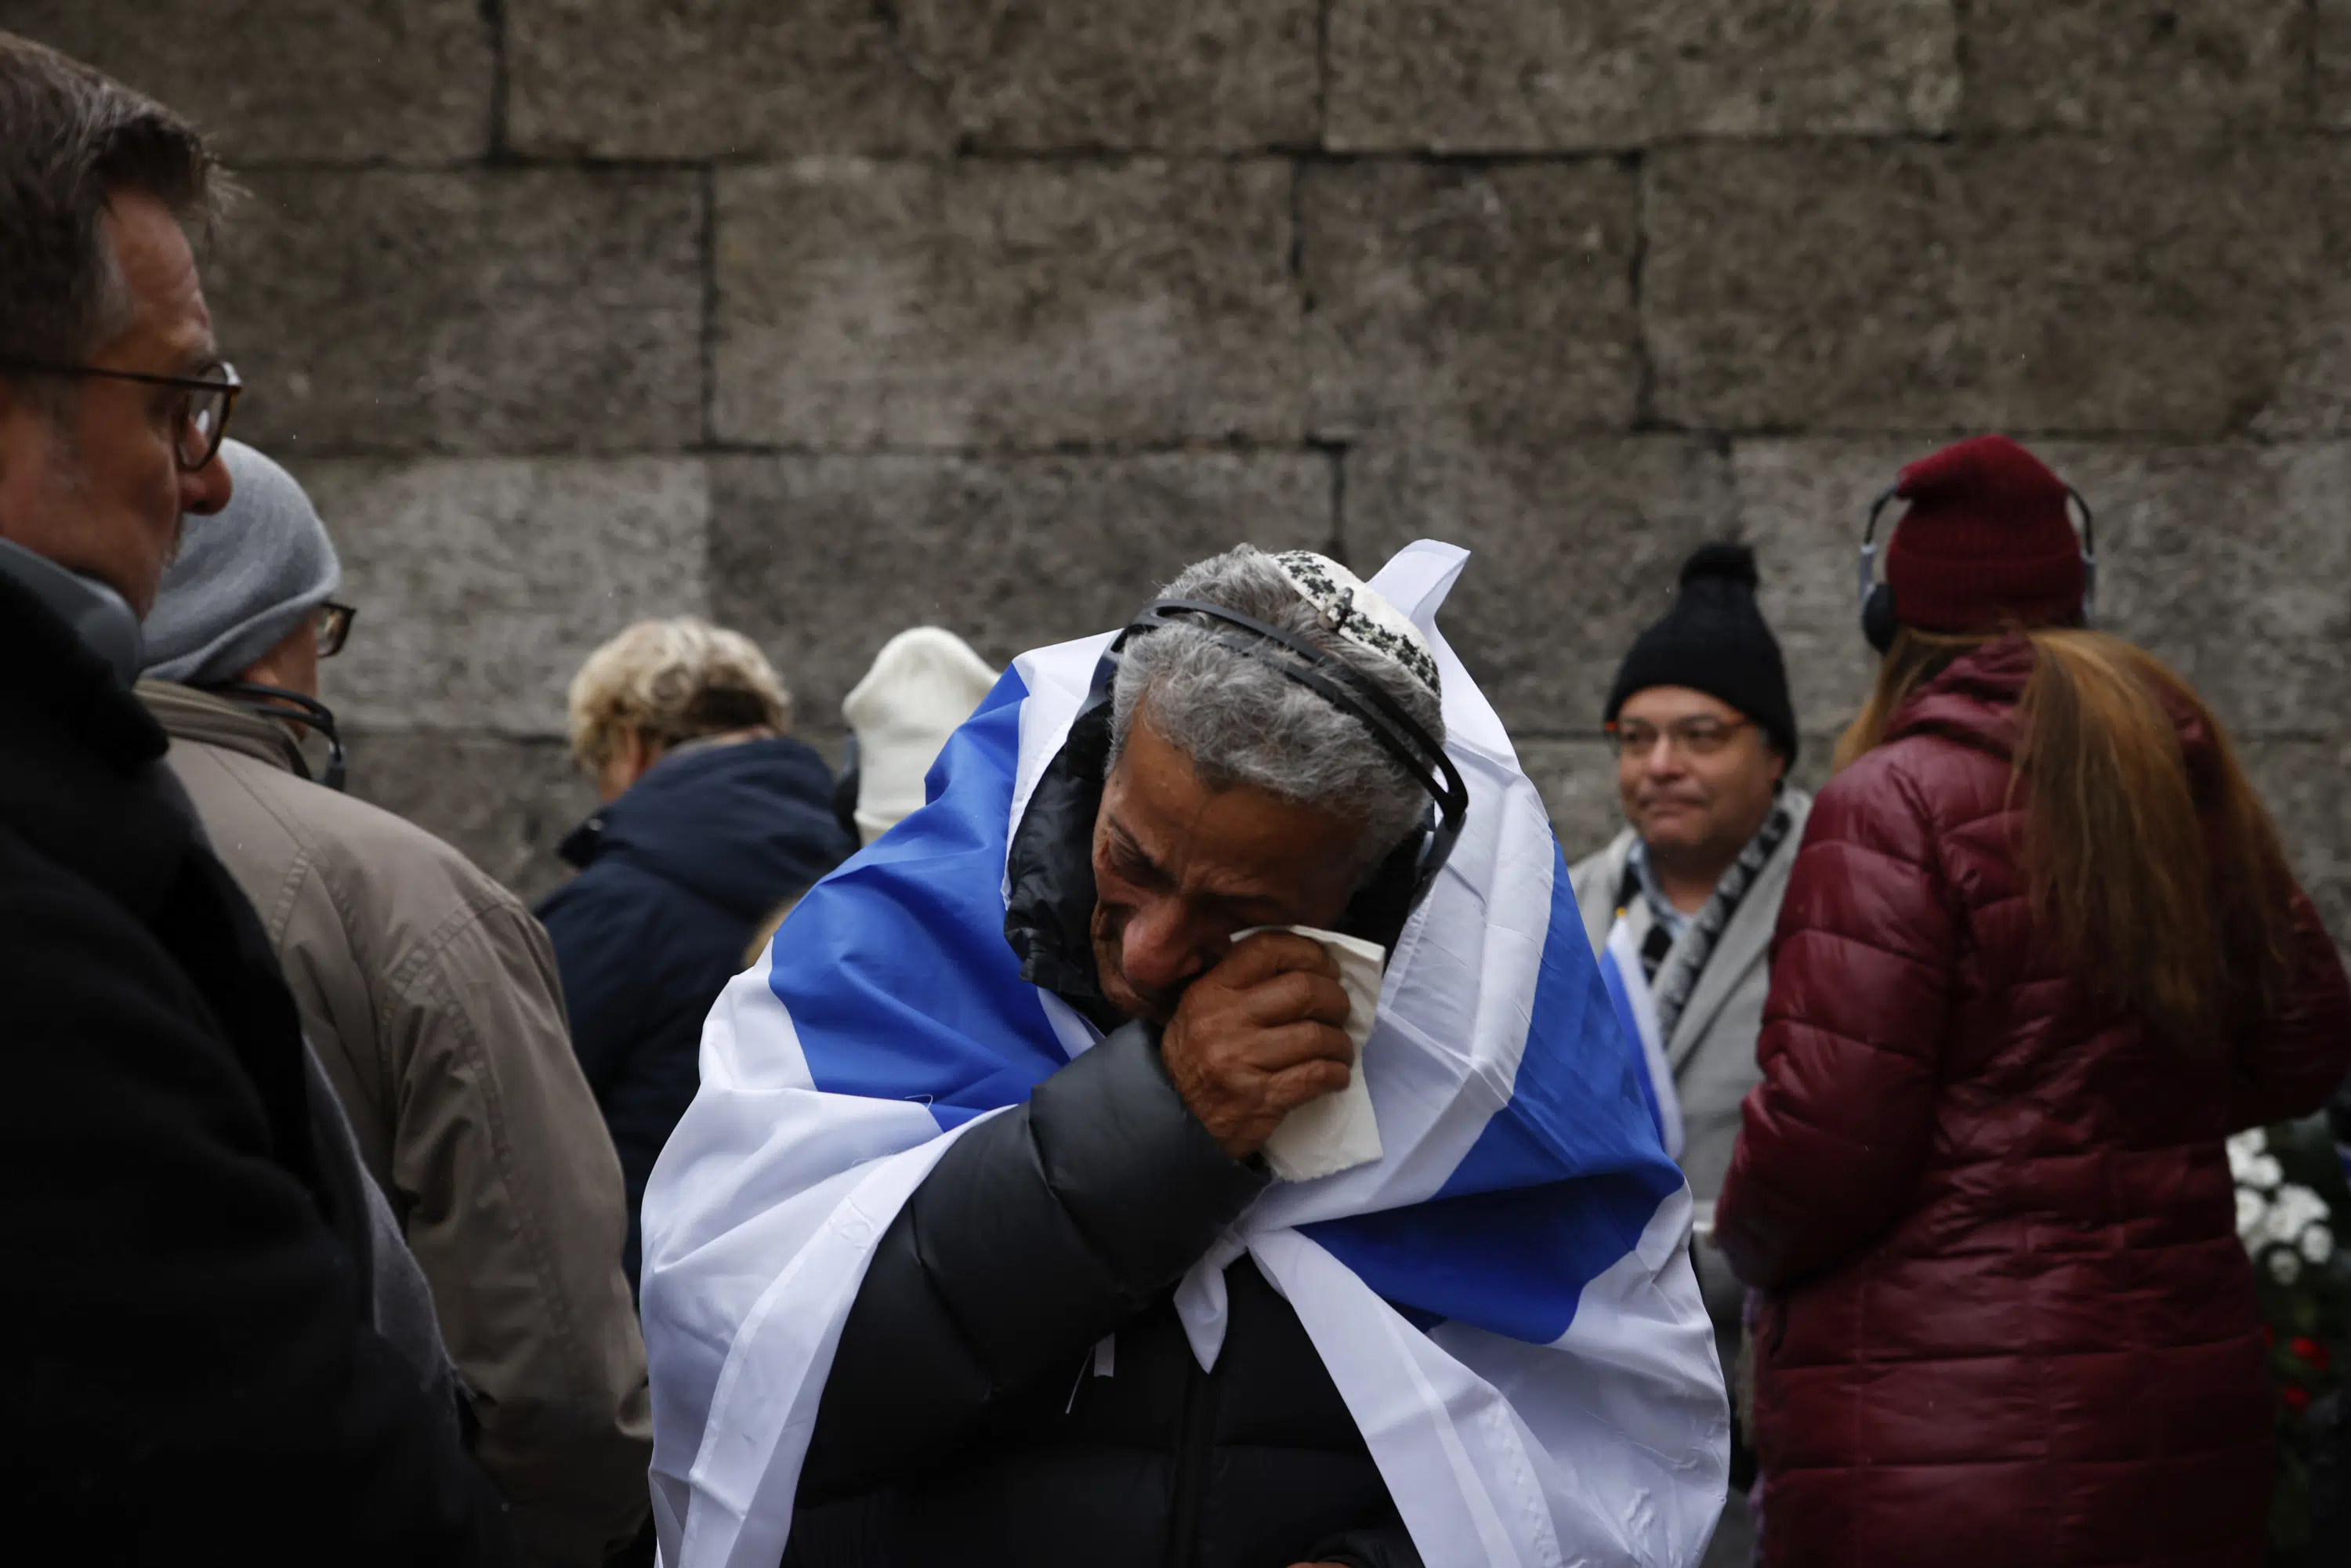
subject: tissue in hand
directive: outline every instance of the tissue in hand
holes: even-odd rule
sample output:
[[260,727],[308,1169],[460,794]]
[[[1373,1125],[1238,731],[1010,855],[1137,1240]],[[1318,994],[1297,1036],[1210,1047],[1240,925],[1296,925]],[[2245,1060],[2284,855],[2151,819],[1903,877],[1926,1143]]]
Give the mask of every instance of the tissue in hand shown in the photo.
[[1265,1144],[1261,1152],[1276,1178],[1295,1183],[1331,1175],[1379,1159],[1383,1151],[1362,1060],[1363,1049],[1372,1029],[1381,988],[1384,948],[1355,937],[1310,927],[1256,927],[1235,936],[1236,942],[1266,930],[1284,930],[1319,943],[1336,963],[1350,1004],[1346,1030],[1357,1056],[1346,1089],[1308,1102],[1290,1113]]

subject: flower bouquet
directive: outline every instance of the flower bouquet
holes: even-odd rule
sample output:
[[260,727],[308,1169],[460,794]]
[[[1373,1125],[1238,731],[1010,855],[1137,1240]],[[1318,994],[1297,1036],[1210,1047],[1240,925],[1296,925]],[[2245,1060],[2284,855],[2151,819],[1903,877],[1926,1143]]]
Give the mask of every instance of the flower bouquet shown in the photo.
[[2254,1263],[2278,1397],[2278,1474],[2271,1527],[2273,1563],[2300,1563],[2312,1537],[2314,1513],[2343,1507],[2346,1478],[2340,1472],[2343,1425],[2351,1416],[2343,1374],[2351,1362],[2351,1252],[2342,1228],[2351,1222],[2351,1190],[2346,1190],[2344,1166],[2324,1116],[2241,1133],[2227,1145],[2236,1191],[2238,1232]]

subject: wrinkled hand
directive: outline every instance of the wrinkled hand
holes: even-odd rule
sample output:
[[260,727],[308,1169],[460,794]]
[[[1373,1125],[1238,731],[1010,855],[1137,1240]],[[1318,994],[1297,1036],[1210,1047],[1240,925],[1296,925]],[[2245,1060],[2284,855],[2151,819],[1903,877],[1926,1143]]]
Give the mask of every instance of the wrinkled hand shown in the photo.
[[1237,945],[1222,962],[1186,988],[1163,1037],[1162,1058],[1183,1101],[1230,1155],[1238,1160],[1257,1152],[1291,1110],[1310,1100],[1344,1089],[1350,1081],[1354,1049],[1343,1030],[1350,1007],[1334,962],[1319,944],[1292,934],[1268,931]]

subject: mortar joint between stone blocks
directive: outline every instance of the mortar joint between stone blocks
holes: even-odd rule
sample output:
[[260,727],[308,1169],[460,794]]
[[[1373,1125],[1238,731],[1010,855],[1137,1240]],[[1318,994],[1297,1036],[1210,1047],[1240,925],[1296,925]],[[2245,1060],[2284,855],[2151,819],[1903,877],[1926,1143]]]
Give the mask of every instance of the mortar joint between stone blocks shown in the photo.
[[[952,127],[956,120],[952,83],[939,71],[925,65],[909,45],[904,33],[904,20],[895,0],[869,0],[871,14],[880,26],[887,49],[899,65],[931,95],[944,122]],[[964,134],[959,132],[956,140],[959,151]]]
[[2318,37],[2321,23],[2320,14],[2322,0],[2304,0],[2302,16],[2303,65],[2301,89],[2300,118],[2306,123],[2317,124],[2322,113],[2321,58]]
[[494,164],[505,162],[510,152],[509,127],[510,83],[507,0],[479,0],[480,15],[488,32],[491,58],[491,87],[486,161]]
[[1322,0],[1317,8],[1316,26],[1316,69],[1312,120],[1314,147],[1327,147],[1329,137],[1329,107],[1332,67],[1331,53],[1331,23],[1334,0]]
[[1656,357],[1652,350],[1646,295],[1646,276],[1649,245],[1649,203],[1650,183],[1646,154],[1635,152],[1625,158],[1624,164],[1634,182],[1635,225],[1627,262],[1628,300],[1633,319],[1635,370],[1632,427],[1637,432],[1659,426],[1656,413]]
[[1952,67],[1959,88],[1951,116],[1951,125],[1955,130],[1970,122],[1971,104],[1974,96],[1973,22],[1973,0],[1950,0],[1953,16]]
[[1346,524],[1346,465],[1352,444],[1346,439],[1309,435],[1303,443],[1307,450],[1322,455],[1328,463],[1330,473],[1330,528],[1325,550],[1332,559],[1349,564],[1349,544]]
[[698,336],[700,444],[707,449],[717,444],[717,364],[721,333],[719,312],[720,288],[717,251],[717,170],[706,165],[700,170],[701,225],[698,239],[701,270],[701,323]]

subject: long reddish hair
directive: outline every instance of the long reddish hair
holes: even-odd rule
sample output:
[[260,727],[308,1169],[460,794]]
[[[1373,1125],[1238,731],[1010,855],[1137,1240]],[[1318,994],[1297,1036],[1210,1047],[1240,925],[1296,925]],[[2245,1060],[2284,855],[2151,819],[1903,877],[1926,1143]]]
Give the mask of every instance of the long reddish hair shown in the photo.
[[[2020,737],[2011,785],[2025,803],[2022,857],[2037,927],[2075,960],[2095,993],[2189,1048],[2217,1048],[2235,1024],[2275,1012],[2290,977],[2292,881],[2276,830],[2224,729],[2194,689],[2158,659],[2120,638],[2079,628],[2043,628],[1956,637],[1901,627],[1882,663],[1870,697],[1836,749],[1839,769],[1883,742],[1896,715],[1917,689],[1962,655],[2000,635],[2023,635],[2036,657],[2019,705]],[[2191,773],[2179,737],[2182,718],[2199,726],[2210,738],[2211,765]]]

